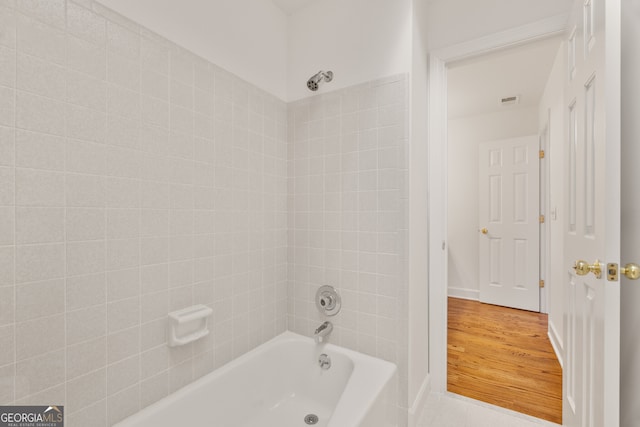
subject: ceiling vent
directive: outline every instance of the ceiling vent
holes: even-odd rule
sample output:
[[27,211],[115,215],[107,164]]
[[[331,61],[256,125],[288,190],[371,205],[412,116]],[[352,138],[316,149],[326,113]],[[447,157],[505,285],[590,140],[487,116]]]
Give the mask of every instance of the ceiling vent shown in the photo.
[[520,96],[518,95],[515,96],[505,97],[501,99],[501,105],[506,106],[519,104]]

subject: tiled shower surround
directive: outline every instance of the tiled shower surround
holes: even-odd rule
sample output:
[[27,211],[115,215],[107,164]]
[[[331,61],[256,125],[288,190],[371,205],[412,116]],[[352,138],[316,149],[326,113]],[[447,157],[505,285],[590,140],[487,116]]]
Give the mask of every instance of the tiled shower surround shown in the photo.
[[[14,8],[0,7],[0,258],[0,404],[65,403],[69,426],[107,426],[192,381],[286,329],[286,194],[287,156],[285,103],[92,2],[17,1]],[[167,312],[198,303],[213,307],[212,334],[203,341],[170,350],[165,344]]]
[[288,329],[309,336],[326,319],[320,315],[315,305],[315,293],[319,286],[326,284],[335,285],[342,297],[342,310],[332,321],[335,327],[330,342],[397,363],[398,367],[397,401],[400,417],[397,425],[406,425],[407,391],[407,240],[407,149],[408,145],[407,76],[396,76],[356,86],[348,89],[312,97],[290,104],[288,111],[289,166],[288,207],[289,216],[288,253]]
[[[398,76],[288,104],[90,0],[0,1],[0,404],[65,404],[67,427],[109,426],[287,329],[308,335],[320,322],[312,301],[317,285],[332,284],[343,294],[343,312],[334,319],[333,342],[396,362],[399,368],[398,407],[406,409],[407,354],[406,213],[407,78]],[[209,337],[188,346],[171,349],[166,346],[167,312],[201,302],[213,308]]]

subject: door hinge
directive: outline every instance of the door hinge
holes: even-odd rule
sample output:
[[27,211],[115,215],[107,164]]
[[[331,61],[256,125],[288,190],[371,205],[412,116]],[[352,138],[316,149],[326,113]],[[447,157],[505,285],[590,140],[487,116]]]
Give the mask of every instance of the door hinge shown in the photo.
[[545,215],[540,215],[539,218],[539,223],[545,223]]
[[539,286],[540,288],[544,288],[545,286],[545,282],[544,280],[540,280],[539,282]]
[[544,159],[545,157],[545,150],[540,150],[539,153],[539,157],[540,159]]

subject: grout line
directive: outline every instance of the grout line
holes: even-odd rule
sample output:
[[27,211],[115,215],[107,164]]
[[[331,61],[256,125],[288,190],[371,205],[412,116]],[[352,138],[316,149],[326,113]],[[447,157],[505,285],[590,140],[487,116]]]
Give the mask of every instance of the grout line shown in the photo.
[[14,237],[13,248],[13,320],[13,341],[14,347],[13,356],[13,384],[12,397],[11,401],[15,402],[16,397],[17,377],[18,343],[16,317],[17,319],[17,309],[18,307],[16,277],[17,273],[17,258],[18,254],[17,247],[17,213],[18,209],[17,204],[17,175],[16,171],[17,157],[17,95],[18,65],[18,29],[16,11],[12,10],[13,19],[15,31],[14,60],[14,98],[13,113],[14,111],[13,134],[14,155],[13,162],[13,200],[14,216],[13,233]]
[[[104,323],[105,327],[104,331],[105,349],[104,367],[100,367],[104,370],[104,405],[105,411],[103,419],[108,422],[109,408],[108,381],[107,369],[109,358],[109,352],[108,309],[107,303],[108,297],[108,293],[106,275],[105,271],[102,284],[103,290],[103,300],[100,305],[104,305]],[[109,116],[109,64],[110,56],[108,52],[108,44],[107,23],[105,18],[104,37],[105,35],[104,46],[104,75],[103,80],[105,83],[105,104],[104,115],[105,143],[106,143],[109,121],[108,114]],[[104,257],[103,262],[104,270],[106,271],[107,257],[107,223],[108,219],[107,210],[106,180],[104,176],[101,176],[100,180],[104,180],[104,199],[101,208],[103,211],[103,222],[104,226],[102,236]],[[105,158],[104,163],[104,175],[106,175],[107,167],[107,163]],[[93,2],[91,2],[91,11],[93,14]]]
[[[67,133],[67,120],[65,111],[65,132],[63,168],[64,169],[63,182],[63,193],[64,209],[63,228],[64,250],[64,305],[64,357],[64,401],[63,403],[66,407],[68,400],[68,389],[67,384],[68,372],[68,353],[69,349],[67,343],[67,325],[67,262],[67,214],[68,210],[67,203],[67,167],[68,150]],[[65,87],[65,101],[68,97],[68,81],[66,77],[68,68],[67,65],[68,60],[67,25],[67,3],[65,0],[64,5],[65,33],[65,68],[65,79],[64,83]]]

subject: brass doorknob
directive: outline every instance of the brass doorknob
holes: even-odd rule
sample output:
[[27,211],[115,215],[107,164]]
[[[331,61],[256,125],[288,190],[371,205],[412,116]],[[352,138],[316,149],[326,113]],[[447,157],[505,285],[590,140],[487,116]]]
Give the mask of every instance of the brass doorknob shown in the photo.
[[598,259],[593,264],[589,264],[589,263],[583,260],[579,260],[575,262],[574,267],[573,267],[577,275],[582,276],[586,275],[590,272],[594,274],[598,280],[602,275],[602,267]]
[[638,264],[632,263],[628,263],[622,268],[621,268],[620,272],[629,279],[633,280],[637,280],[640,276],[640,267]]
[[487,233],[488,235],[488,230],[487,228],[483,228],[479,231],[481,231],[481,233],[486,235]]

